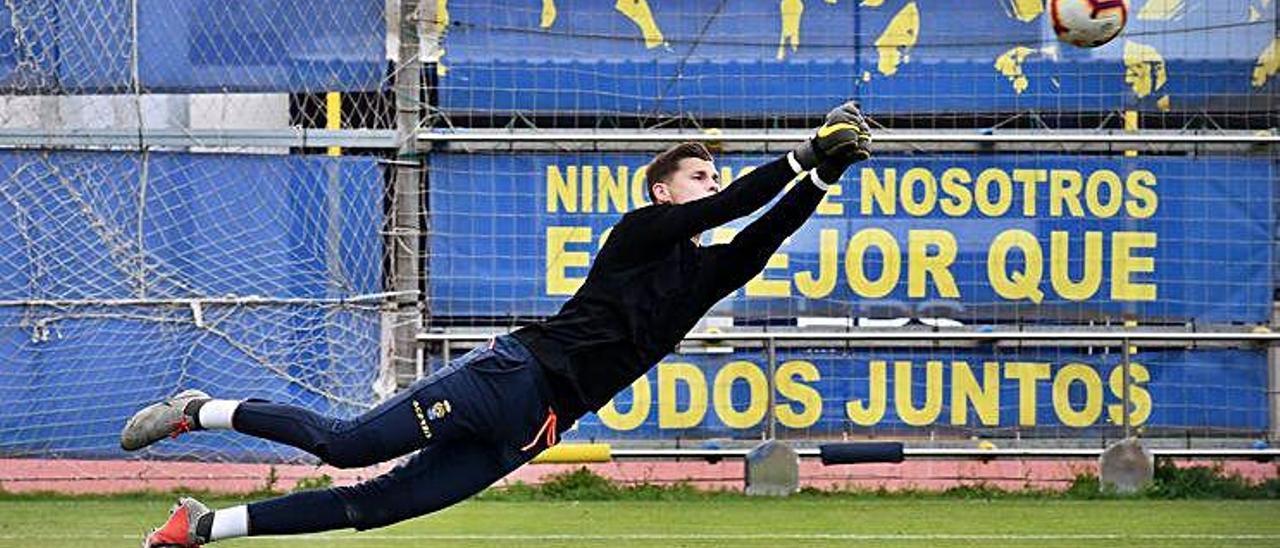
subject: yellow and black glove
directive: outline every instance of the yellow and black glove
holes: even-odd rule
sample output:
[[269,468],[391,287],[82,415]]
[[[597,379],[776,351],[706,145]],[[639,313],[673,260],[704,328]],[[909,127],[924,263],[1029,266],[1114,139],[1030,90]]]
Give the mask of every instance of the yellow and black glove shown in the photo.
[[851,101],[838,106],[827,114],[823,125],[819,128],[814,136],[798,147],[792,152],[793,168],[798,164],[799,170],[806,170],[819,167],[829,170],[841,172],[850,165],[870,158],[871,131],[856,102]]

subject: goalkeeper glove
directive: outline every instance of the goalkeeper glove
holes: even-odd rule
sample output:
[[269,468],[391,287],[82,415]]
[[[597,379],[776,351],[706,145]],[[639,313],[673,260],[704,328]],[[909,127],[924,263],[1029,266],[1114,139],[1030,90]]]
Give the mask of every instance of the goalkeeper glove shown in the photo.
[[871,134],[869,126],[855,102],[851,101],[838,106],[827,114],[823,125],[819,128],[814,136],[798,147],[792,152],[793,168],[797,163],[801,171],[821,166],[836,169],[841,172],[851,164],[868,159],[870,155]]

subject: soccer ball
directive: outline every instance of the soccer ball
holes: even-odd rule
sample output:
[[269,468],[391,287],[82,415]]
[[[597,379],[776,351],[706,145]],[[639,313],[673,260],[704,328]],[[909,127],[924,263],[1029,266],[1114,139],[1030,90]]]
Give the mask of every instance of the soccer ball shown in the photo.
[[1103,45],[1115,38],[1126,25],[1128,14],[1127,0],[1049,0],[1049,9],[1056,35],[1062,41],[1078,47],[1091,48]]

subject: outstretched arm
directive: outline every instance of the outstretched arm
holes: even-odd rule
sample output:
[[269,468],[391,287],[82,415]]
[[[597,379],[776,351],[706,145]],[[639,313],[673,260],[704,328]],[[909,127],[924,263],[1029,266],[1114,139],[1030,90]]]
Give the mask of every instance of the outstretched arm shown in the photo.
[[638,244],[665,244],[684,239],[750,214],[767,204],[798,174],[815,168],[827,180],[835,181],[848,165],[869,158],[870,129],[855,102],[847,102],[830,111],[814,136],[786,155],[764,165],[738,180],[718,194],[680,205],[655,205],[633,212],[634,218],[643,219],[644,234],[634,235]]
[[633,236],[639,245],[665,245],[672,242],[690,238],[704,231],[751,214],[769,203],[798,174],[797,165],[786,157],[781,157],[759,167],[733,182],[720,192],[695,201],[682,204],[663,204],[650,206],[633,212],[632,216],[643,221],[644,227]]
[[809,172],[769,210],[738,233],[730,243],[715,247],[718,260],[712,283],[717,295],[727,294],[740,287],[765,268],[769,259],[789,236],[799,229],[815,210],[826,193],[827,185],[819,179],[814,170]]
[[802,158],[801,163],[812,167],[783,198],[766,213],[743,229],[730,243],[711,250],[716,259],[710,284],[717,295],[725,295],[741,286],[765,268],[770,257],[814,212],[825,194],[829,183],[835,183],[851,164],[870,158],[870,131],[862,115],[852,103],[845,103],[828,115],[827,122],[817,133],[816,137],[792,153],[791,158]]

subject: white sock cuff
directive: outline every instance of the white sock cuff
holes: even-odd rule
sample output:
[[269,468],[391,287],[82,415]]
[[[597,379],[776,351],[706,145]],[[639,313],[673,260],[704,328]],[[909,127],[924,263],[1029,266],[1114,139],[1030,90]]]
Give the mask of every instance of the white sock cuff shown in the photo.
[[794,151],[787,153],[786,158],[789,165],[793,171],[793,174],[799,174],[804,171],[798,160],[795,157]]
[[829,189],[829,183],[822,181],[818,174],[817,168],[809,171],[808,175],[810,179],[816,187],[825,192]]
[[248,536],[248,525],[247,506],[242,505],[214,511],[212,527],[209,542],[226,539]]
[[201,427],[205,429],[232,429],[232,418],[235,411],[242,401],[237,400],[215,400],[206,401],[199,409],[199,422]]

